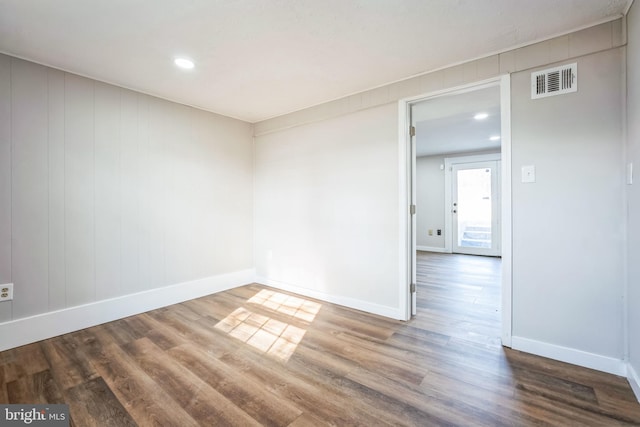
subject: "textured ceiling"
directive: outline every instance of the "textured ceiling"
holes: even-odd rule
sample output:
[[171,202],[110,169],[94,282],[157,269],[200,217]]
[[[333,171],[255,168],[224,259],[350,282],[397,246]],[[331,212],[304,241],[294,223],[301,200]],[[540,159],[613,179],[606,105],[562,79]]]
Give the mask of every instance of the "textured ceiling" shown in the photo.
[[[0,0],[0,51],[47,65],[233,117],[254,122],[331,100],[432,70],[536,41],[618,17],[625,12],[631,0],[133,0]],[[187,72],[175,68],[173,58],[181,55],[193,58],[197,68]]]

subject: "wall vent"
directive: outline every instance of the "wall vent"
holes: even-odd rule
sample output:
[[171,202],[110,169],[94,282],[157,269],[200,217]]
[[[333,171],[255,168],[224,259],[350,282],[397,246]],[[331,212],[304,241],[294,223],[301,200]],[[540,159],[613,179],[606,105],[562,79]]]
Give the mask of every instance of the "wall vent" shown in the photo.
[[574,63],[531,73],[531,98],[534,99],[563,94],[577,91],[577,63]]

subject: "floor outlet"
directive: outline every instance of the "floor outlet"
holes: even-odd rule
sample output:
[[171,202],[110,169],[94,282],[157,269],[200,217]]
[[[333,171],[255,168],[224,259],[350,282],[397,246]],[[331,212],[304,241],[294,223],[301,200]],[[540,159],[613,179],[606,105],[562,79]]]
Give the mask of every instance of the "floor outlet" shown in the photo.
[[8,284],[4,284],[0,285],[0,302],[5,301],[9,301],[13,299],[13,285],[14,284],[10,283]]

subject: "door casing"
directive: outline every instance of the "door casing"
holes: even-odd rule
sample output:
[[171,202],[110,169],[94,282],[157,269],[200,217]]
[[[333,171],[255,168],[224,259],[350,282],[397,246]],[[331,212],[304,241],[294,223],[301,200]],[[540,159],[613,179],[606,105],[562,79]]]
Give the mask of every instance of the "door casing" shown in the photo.
[[416,245],[415,227],[411,226],[415,216],[411,214],[410,206],[415,203],[415,154],[412,146],[414,138],[410,135],[412,105],[432,98],[463,93],[496,85],[500,86],[501,122],[501,208],[502,231],[501,235],[502,257],[502,323],[501,340],[503,346],[511,347],[512,327],[512,208],[511,188],[512,172],[511,147],[511,110],[510,75],[507,74],[493,78],[403,99],[398,102],[399,114],[398,140],[399,158],[399,270],[399,314],[404,313],[404,320],[410,320],[413,302],[410,284],[415,283]]

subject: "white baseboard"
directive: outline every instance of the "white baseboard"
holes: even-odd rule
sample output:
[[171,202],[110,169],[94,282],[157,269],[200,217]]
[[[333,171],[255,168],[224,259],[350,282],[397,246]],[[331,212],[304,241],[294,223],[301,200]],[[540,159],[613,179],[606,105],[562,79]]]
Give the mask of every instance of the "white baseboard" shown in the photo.
[[256,282],[260,284],[320,300],[374,314],[398,320],[404,320],[404,316],[399,307],[393,307],[385,306],[353,298],[335,295],[313,290],[295,285],[269,279],[262,277],[256,277]]
[[634,393],[638,401],[640,402],[640,377],[631,364],[627,362],[627,378]]
[[0,351],[20,346],[137,314],[251,283],[255,280],[255,269],[248,269],[240,271],[205,278],[91,303],[6,322],[0,324]]
[[621,376],[626,376],[627,369],[623,360],[587,352],[571,348],[556,345],[520,337],[512,336],[512,348],[521,351],[564,362]]
[[420,251],[435,252],[440,253],[444,253],[448,252],[444,249],[446,248],[435,247],[425,246],[416,245],[416,250]]

